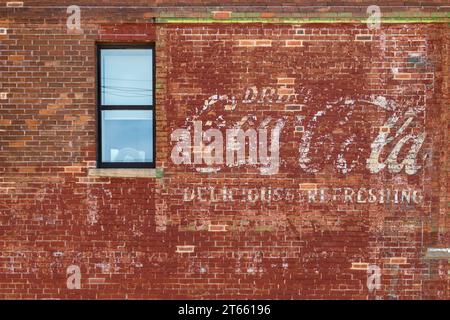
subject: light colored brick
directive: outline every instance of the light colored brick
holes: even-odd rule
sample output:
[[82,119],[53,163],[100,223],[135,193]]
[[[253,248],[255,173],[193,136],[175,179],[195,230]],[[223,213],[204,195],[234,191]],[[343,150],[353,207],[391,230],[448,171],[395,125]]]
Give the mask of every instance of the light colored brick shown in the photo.
[[178,245],[176,248],[176,252],[179,253],[193,253],[195,249],[195,246],[193,245]]
[[231,18],[232,11],[212,11],[213,18],[219,20],[226,20]]
[[24,3],[20,1],[10,1],[12,2],[7,2],[6,5],[8,7],[23,7]]
[[256,46],[261,47],[268,47],[272,46],[272,40],[256,40],[255,43]]
[[238,45],[241,46],[246,47],[250,46],[254,46],[256,45],[256,41],[254,40],[238,40]]
[[295,83],[295,78],[278,78],[277,81],[278,85],[294,85]]
[[238,40],[238,44],[239,46],[248,47],[268,47],[272,46],[272,40],[262,39],[241,39],[243,40]]
[[394,79],[397,80],[411,80],[411,78],[412,78],[410,73],[398,73],[394,75]]
[[64,167],[64,171],[70,173],[78,173],[82,172],[83,167],[79,166],[67,166],[69,167]]
[[354,270],[367,270],[369,265],[369,263],[359,262],[353,262],[351,266],[351,269]]
[[11,55],[13,56],[9,56],[8,60],[13,61],[22,61],[26,58],[22,55]]

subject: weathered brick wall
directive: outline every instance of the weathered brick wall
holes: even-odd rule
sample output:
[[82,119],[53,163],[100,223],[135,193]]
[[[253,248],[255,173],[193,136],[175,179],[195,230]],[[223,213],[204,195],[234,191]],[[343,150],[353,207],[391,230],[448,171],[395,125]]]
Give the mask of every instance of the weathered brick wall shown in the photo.
[[[298,15],[296,22],[214,23],[186,10],[179,13],[141,8],[82,8],[82,31],[67,31],[65,6],[39,8],[50,3],[26,1],[24,8],[8,9],[0,1],[0,27],[7,30],[0,38],[0,92],[6,93],[0,102],[0,298],[323,298],[406,299],[449,298],[449,226],[447,196],[449,29],[445,22],[420,23],[417,12],[424,18],[444,17],[437,7],[425,12],[412,10],[418,20],[409,23],[385,24],[373,31],[362,23],[303,23]],[[92,174],[96,159],[96,43],[156,42],[156,66],[157,170],[155,178],[98,177]],[[222,155],[213,164],[193,146],[182,164],[178,162],[176,132],[195,136],[194,120],[204,131],[212,129],[223,138]],[[237,125],[257,135],[255,163],[240,163],[227,162],[227,130]],[[269,151],[279,143],[279,160],[262,161],[260,138],[267,133]],[[78,266],[81,272],[81,289],[67,288],[67,267]],[[250,14],[218,13],[202,8],[216,20],[256,17]],[[367,283],[372,268],[379,268],[380,286],[370,291]],[[198,17],[196,24],[181,16]],[[290,16],[277,9],[275,17]],[[163,19],[169,17],[179,18],[175,24]],[[213,5],[217,3],[200,1],[198,5]],[[263,12],[258,18],[273,18]],[[446,5],[437,0],[429,5]]]

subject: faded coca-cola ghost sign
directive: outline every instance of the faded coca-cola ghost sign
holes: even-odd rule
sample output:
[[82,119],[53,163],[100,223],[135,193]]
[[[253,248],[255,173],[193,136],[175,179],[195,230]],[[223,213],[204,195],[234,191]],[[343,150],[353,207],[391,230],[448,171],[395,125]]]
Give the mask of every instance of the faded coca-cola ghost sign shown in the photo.
[[[271,175],[280,173],[282,136],[286,134],[291,142],[294,137],[294,132],[289,132],[287,128],[303,131],[296,142],[298,155],[297,171],[313,174],[321,171],[325,165],[331,164],[338,173],[346,174],[358,169],[367,170],[374,175],[385,170],[395,174],[403,171],[409,175],[414,175],[421,169],[420,156],[426,137],[421,119],[425,108],[421,106],[399,106],[396,102],[381,96],[358,97],[358,99],[340,98],[325,102],[323,107],[307,116],[294,111],[308,109],[308,99],[302,98],[293,90],[278,90],[268,87],[260,89],[254,86],[245,90],[242,99],[238,100],[235,96],[221,95],[210,96],[196,111],[194,115],[186,120],[184,127],[176,129],[171,134],[172,147],[171,158],[174,164],[189,166],[200,172],[217,172],[226,168],[251,166],[257,168],[262,175]],[[369,141],[355,130],[347,130],[349,126],[356,128],[367,125],[362,118],[357,116],[356,108],[362,105],[369,106],[382,115],[389,115],[377,128],[378,132]],[[237,120],[228,120],[226,116],[238,111],[238,107],[250,104],[268,105],[272,104],[285,105],[285,113],[276,118],[271,115],[257,116],[248,113]],[[223,106],[224,112],[212,121],[204,117],[219,104]]]

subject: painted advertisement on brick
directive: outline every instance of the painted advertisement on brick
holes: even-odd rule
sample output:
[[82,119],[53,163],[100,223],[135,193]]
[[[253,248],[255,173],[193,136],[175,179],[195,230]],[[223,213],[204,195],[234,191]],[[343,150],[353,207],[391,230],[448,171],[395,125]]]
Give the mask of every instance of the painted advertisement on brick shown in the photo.
[[184,172],[191,180],[168,187],[169,193],[180,202],[178,212],[203,212],[210,216],[226,215],[227,210],[241,210],[269,216],[301,213],[316,205],[329,212],[345,211],[354,205],[411,207],[419,210],[427,200],[422,183],[426,176],[432,149],[432,138],[427,132],[427,124],[431,121],[427,112],[434,93],[433,67],[429,59],[426,38],[411,45],[408,51],[403,50],[401,35],[410,32],[406,28],[387,31],[368,32],[364,27],[328,28],[309,28],[294,26],[273,29],[266,26],[262,29],[230,27],[217,30],[210,28],[190,28],[172,32],[171,39],[178,44],[169,48],[173,71],[168,73],[168,99],[170,134],[169,174]]

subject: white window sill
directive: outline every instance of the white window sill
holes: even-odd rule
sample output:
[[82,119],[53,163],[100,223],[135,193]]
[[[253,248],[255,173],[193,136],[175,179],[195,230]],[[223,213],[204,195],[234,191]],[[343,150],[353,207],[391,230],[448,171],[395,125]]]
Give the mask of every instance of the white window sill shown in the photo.
[[88,171],[88,175],[92,177],[109,177],[132,178],[161,178],[163,175],[163,170],[158,168],[154,169],[137,169],[129,168],[125,169],[117,168],[89,168]]
[[447,260],[448,258],[450,261],[450,248],[427,248],[427,252],[425,256],[425,259],[435,259],[439,260],[443,259]]

